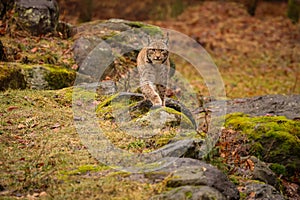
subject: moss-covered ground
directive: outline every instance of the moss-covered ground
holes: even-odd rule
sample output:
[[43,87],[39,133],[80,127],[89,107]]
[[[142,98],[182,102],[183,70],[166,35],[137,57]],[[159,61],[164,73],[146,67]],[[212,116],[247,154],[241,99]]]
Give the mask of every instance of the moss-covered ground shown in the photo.
[[146,199],[163,188],[163,184],[153,184],[127,180],[128,173],[117,172],[112,169],[100,163],[94,158],[89,153],[85,146],[83,146],[73,124],[73,116],[71,106],[71,89],[65,89],[57,91],[11,90],[0,93],[0,113],[1,117],[0,126],[0,172],[1,176],[0,183],[0,198],[5,198],[12,199],[20,197],[32,198],[37,197],[44,199],[142,199]]

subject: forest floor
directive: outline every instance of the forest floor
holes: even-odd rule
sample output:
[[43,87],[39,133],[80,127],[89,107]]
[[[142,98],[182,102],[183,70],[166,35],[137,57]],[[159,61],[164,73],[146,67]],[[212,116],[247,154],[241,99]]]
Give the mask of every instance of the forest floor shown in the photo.
[[[146,199],[166,189],[165,182],[142,182],[130,180],[126,172],[118,172],[101,164],[89,154],[85,146],[83,146],[73,124],[73,116],[69,91],[64,90],[52,91],[9,90],[1,93],[0,106],[0,175],[0,196],[8,199],[23,198],[34,199],[38,198],[45,199],[53,198],[60,199],[86,199],[90,198],[113,199]],[[300,94],[300,25],[294,25],[284,14],[283,8],[278,10],[282,14],[253,17],[249,16],[241,5],[234,3],[207,2],[199,6],[187,8],[181,15],[175,18],[163,21],[149,20],[145,22],[182,32],[195,39],[207,50],[218,67],[225,85],[227,97],[231,98],[256,96],[270,94]],[[46,38],[26,38],[19,36],[12,38],[5,36],[4,46],[10,46],[13,40],[15,44],[20,44],[12,61],[23,62],[24,55],[30,60],[29,64],[37,64],[49,62],[71,68],[76,68],[71,51],[72,39]],[[203,83],[196,82],[198,78],[184,68],[187,63],[178,63],[178,70],[190,80],[193,85],[203,88]],[[57,59],[51,60],[40,58],[46,54],[55,55]]]

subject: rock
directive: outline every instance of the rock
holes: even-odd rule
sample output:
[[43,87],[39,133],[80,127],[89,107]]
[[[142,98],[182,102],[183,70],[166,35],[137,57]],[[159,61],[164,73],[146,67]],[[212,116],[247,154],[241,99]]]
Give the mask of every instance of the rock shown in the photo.
[[196,200],[204,199],[207,200],[216,200],[214,199],[221,200],[226,200],[226,198],[217,190],[211,187],[205,186],[182,186],[159,195],[150,198],[150,200],[187,200],[185,199]]
[[64,68],[59,67],[50,65],[37,65],[33,66],[18,64],[12,64],[8,63],[0,66],[0,90],[13,89],[23,89],[27,88],[34,89],[58,89],[71,86],[73,85],[76,75],[75,71]]
[[188,158],[178,158],[175,162],[164,168],[159,171],[172,173],[172,177],[167,180],[167,186],[175,188],[176,191],[177,187],[186,186],[194,186],[205,185],[213,188],[217,190],[224,195],[226,199],[239,199],[239,193],[237,189],[234,184],[229,181],[225,174],[220,171],[215,167],[202,161],[192,159]]
[[267,165],[267,164],[257,159],[256,157],[252,156],[250,158],[253,162],[255,167],[252,173],[252,179],[254,179],[262,181],[266,183],[275,187],[277,187],[279,184],[277,180],[277,176],[276,175]]
[[191,158],[195,158],[198,153],[199,150],[201,145],[203,144],[203,140],[185,139],[174,142],[172,142],[155,151],[154,151],[151,153],[163,155],[161,156],[165,157],[180,157]]
[[263,116],[267,115],[276,116],[285,116],[290,119],[300,119],[300,95],[292,95],[288,96],[282,95],[264,95],[266,96],[261,96],[249,98],[237,99],[229,100],[227,103],[227,113],[241,112],[246,114],[250,114],[252,116]]
[[253,199],[258,200],[283,200],[285,199],[274,187],[267,184],[259,183],[255,183],[249,182],[251,183],[247,183],[245,187],[241,192],[245,194],[246,198],[245,199],[249,200]]
[[81,82],[87,82],[86,84],[80,85],[80,88],[82,88],[86,90],[92,90],[96,91],[97,94],[102,96],[103,95],[112,95],[116,93],[116,86],[115,82],[111,81],[108,80],[108,81],[97,82],[93,83],[89,76],[88,76],[81,74],[77,73],[76,80],[76,81]]
[[[122,92],[110,98],[105,99],[97,108],[99,111],[101,108],[111,104],[112,103],[114,104],[120,102],[125,101],[125,103],[129,101],[138,103],[133,104],[128,107],[129,114],[127,118],[122,121],[127,120],[127,122],[133,120],[134,126],[143,127],[143,124],[148,124],[150,123],[155,125],[154,122],[157,122],[159,125],[164,124],[167,126],[181,126],[186,129],[192,130],[196,130],[196,123],[190,111],[182,104],[178,101],[168,98],[166,100],[166,107],[161,107],[163,108],[151,110],[152,106],[151,101],[145,100],[143,94],[126,92]],[[127,124],[129,126],[133,124]]]
[[[81,66],[84,60],[87,56],[102,40],[101,38],[94,37],[90,38],[86,37],[81,37],[75,41],[72,49],[74,54],[74,58],[79,67],[80,66]],[[84,74],[84,69],[83,72]]]
[[56,0],[17,0],[16,3],[15,12],[17,13],[16,22],[18,29],[25,30],[32,34],[36,36],[49,33],[54,33],[58,24],[59,12],[58,5]]
[[76,62],[79,67],[79,72],[91,76],[97,81],[105,79],[108,75],[112,78],[121,78],[120,73],[124,74],[125,71],[136,66],[136,59],[138,51],[147,43],[147,34],[161,34],[161,31],[158,27],[138,22],[132,22],[124,20],[114,19],[103,21],[98,21],[84,24],[74,29],[75,35],[75,41],[73,47],[74,57]]
[[9,89],[25,89],[27,85],[25,80],[25,76],[23,72],[22,74],[22,69],[18,67],[5,65],[0,65],[0,91],[1,91]]
[[[227,115],[226,120],[226,127],[243,133],[244,136],[246,136],[247,144],[241,144],[245,147],[244,149],[248,148],[250,154],[263,159],[264,162],[277,164],[281,165],[283,172],[284,176],[291,178],[299,173],[300,159],[299,153],[300,149],[299,137],[300,129],[300,122],[296,120],[290,120],[283,116],[254,117],[250,117],[244,114],[240,113],[233,114]],[[266,172],[259,172],[262,173],[268,173]],[[299,181],[296,178],[295,181]],[[272,182],[274,181],[268,180]]]

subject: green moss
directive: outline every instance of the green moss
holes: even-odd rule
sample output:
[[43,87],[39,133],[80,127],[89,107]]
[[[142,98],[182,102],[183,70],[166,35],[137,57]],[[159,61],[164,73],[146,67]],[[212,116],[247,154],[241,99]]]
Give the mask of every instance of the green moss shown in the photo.
[[145,148],[146,146],[146,144],[144,140],[140,139],[139,140],[132,142],[128,144],[127,149],[128,149],[135,148],[133,149],[141,148]]
[[192,198],[193,195],[191,191],[189,191],[185,193],[185,197],[188,199]]
[[[181,117],[181,121],[180,123],[182,124],[179,124],[183,127],[188,127],[186,128],[192,127],[194,126],[190,119],[184,114],[180,112],[175,110],[175,109],[167,107],[162,107],[161,109],[165,110],[168,113],[177,115]],[[157,113],[159,110],[158,108]]]
[[131,27],[135,28],[139,28],[143,30],[143,31],[151,36],[158,34],[162,34],[162,32],[160,28],[156,26],[151,25],[136,21],[131,21],[133,22],[126,22],[125,24]]
[[118,35],[120,33],[114,31],[110,32],[108,32],[110,33],[100,37],[102,38],[100,39],[106,40],[114,37]]
[[240,192],[240,200],[242,200],[246,199],[247,195],[246,193],[242,192]]
[[239,185],[239,177],[234,175],[230,175],[229,177],[230,181],[236,185]]
[[2,63],[4,64],[0,64],[0,91],[3,90],[5,90],[9,88],[14,89],[25,89],[26,87],[26,83],[24,75],[22,73],[21,68],[17,67],[19,66],[6,64]]
[[116,94],[115,94],[105,98],[97,107],[96,112],[97,110],[97,113],[101,112],[103,107],[105,107],[111,104],[111,103],[115,98],[119,96],[119,93],[118,93]]
[[104,170],[111,169],[107,166],[103,165],[81,165],[83,166],[79,166],[77,169],[69,171],[63,171],[60,173],[67,175],[78,175],[85,174],[89,172],[96,172]]
[[282,164],[272,163],[269,168],[275,173],[278,175],[286,175],[286,170],[285,166],[281,165]]
[[227,115],[225,127],[233,129],[239,131],[242,133],[247,135],[250,141],[251,147],[251,154],[254,155],[267,162],[277,163],[286,167],[289,166],[289,175],[292,175],[295,171],[300,170],[295,167],[300,165],[300,158],[299,154],[300,150],[300,122],[287,119],[286,117],[280,116],[272,116],[250,117],[244,114],[238,113]]
[[60,67],[56,66],[46,65],[45,67],[48,71],[45,77],[45,79],[48,83],[49,87],[52,89],[59,89],[72,86],[74,82],[76,77],[76,73],[75,71]]

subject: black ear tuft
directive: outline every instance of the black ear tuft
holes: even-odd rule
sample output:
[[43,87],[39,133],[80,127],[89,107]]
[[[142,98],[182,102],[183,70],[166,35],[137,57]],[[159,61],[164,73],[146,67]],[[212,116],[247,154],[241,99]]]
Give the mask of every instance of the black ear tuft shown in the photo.
[[166,35],[165,44],[168,45],[169,43],[169,32],[167,32]]

